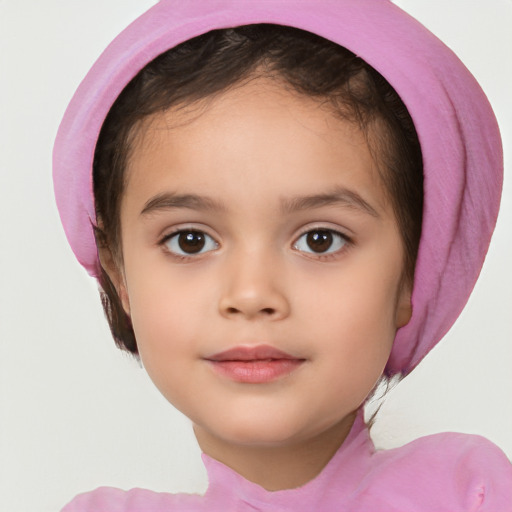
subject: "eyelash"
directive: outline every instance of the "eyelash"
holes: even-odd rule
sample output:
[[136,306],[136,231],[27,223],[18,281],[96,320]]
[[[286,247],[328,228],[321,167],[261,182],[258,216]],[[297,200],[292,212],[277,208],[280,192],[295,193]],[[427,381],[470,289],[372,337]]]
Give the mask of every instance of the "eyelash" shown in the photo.
[[[302,254],[311,255],[306,257],[324,261],[338,257],[348,249],[353,243],[352,238],[341,232],[331,228],[319,226],[304,230],[295,240],[292,245],[293,249]],[[211,236],[203,230],[195,228],[181,228],[164,236],[157,244],[163,247],[165,251],[173,257],[182,260],[190,260],[198,257],[206,253],[211,252],[219,247],[219,243]],[[181,254],[175,250],[171,250],[169,243],[175,239],[179,244],[179,235],[188,234],[203,237],[203,245],[199,248],[198,252],[194,252]],[[317,252],[313,250],[308,250],[300,249],[298,246],[304,236],[321,233],[331,236],[329,247],[323,252]],[[334,251],[330,250],[334,243],[343,244]],[[202,253],[203,249],[206,244],[213,244],[215,245]]]
[[[296,239],[293,244],[293,248],[303,254],[310,255],[308,257],[323,261],[335,259],[348,250],[354,243],[352,238],[337,230],[323,226],[316,227],[310,227],[302,232]],[[326,233],[338,239],[338,243],[344,244],[339,248],[331,252],[331,247],[334,241],[332,241],[331,246],[324,252],[307,251],[298,249],[297,246],[300,240],[305,236],[315,233]]]
[[197,236],[201,236],[205,239],[204,244],[214,242],[215,247],[204,252],[209,252],[219,247],[219,243],[215,239],[203,230],[195,228],[181,228],[164,236],[158,244],[163,247],[166,252],[176,258],[182,260],[188,260],[200,256],[205,253],[201,252],[204,246],[200,248],[198,252],[194,253],[195,252],[181,254],[175,250],[171,250],[168,244],[175,239],[179,244],[179,236],[185,234],[191,234]]

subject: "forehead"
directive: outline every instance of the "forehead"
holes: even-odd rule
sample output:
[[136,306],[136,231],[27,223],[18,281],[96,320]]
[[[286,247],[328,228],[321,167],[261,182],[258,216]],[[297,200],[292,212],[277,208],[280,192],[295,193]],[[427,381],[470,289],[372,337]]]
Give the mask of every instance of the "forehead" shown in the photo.
[[[218,95],[190,104],[178,106],[148,118],[138,127],[127,171],[128,190],[149,195],[159,193],[159,188],[166,187],[173,190],[193,186],[208,191],[221,185],[217,192],[222,195],[240,195],[240,186],[249,191],[253,186],[271,194],[302,194],[306,191],[323,190],[325,180],[344,186],[343,180],[348,180],[363,195],[371,195],[381,208],[385,208],[387,202],[383,193],[381,181],[364,135],[355,124],[341,118],[325,102],[287,90],[281,83],[271,79],[258,78],[234,87]],[[261,187],[264,181],[270,186]]]

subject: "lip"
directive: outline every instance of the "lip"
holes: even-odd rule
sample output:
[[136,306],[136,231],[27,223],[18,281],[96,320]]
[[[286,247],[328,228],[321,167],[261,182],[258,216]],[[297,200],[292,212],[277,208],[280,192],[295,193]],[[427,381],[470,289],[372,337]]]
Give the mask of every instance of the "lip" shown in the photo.
[[272,382],[290,374],[304,363],[305,359],[297,357],[277,349],[269,345],[259,345],[257,346],[238,346],[205,358],[205,359],[216,372],[225,377],[236,382],[260,384]]

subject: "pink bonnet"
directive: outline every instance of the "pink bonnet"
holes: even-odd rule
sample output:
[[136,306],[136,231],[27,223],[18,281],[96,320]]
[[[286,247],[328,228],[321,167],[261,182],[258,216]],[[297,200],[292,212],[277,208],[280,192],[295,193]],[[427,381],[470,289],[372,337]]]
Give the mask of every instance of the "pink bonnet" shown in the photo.
[[387,0],[161,0],[120,34],[103,53],[80,85],[68,107],[58,132],[53,155],[53,171],[56,200],[67,238],[78,260],[92,276],[98,276],[98,258],[92,227],[96,220],[92,187],[92,162],[96,141],[103,122],[113,102],[132,77],[154,57],[188,39],[214,29],[257,23],[271,23],[297,27],[317,34],[347,48],[364,59],[387,79],[404,101],[415,123],[423,152],[425,201],[423,227],[413,293],[413,315],[409,324],[398,331],[386,373],[408,373],[446,333],[463,309],[478,277],[496,221],[501,193],[503,169],[501,141],[496,121],[487,99],[472,75],[449,49],[419,23]]

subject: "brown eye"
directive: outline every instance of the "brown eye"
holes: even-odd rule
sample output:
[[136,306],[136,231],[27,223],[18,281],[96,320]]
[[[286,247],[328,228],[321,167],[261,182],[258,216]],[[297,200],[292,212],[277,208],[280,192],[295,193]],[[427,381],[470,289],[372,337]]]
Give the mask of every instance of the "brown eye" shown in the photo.
[[348,239],[342,234],[332,230],[322,229],[316,229],[303,234],[294,244],[294,248],[303,252],[316,254],[333,253],[338,251],[344,247],[348,243]]
[[180,255],[195,255],[216,249],[218,245],[210,236],[203,232],[194,230],[188,230],[186,231],[179,231],[168,238],[165,242],[165,247],[171,252]]
[[327,231],[314,231],[307,233],[306,240],[307,245],[312,251],[320,253],[327,251],[331,247],[333,240],[333,236],[331,232]]
[[204,234],[196,231],[189,232],[183,232],[177,235],[179,247],[185,252],[190,254],[194,254],[200,252],[204,248],[205,242]]

